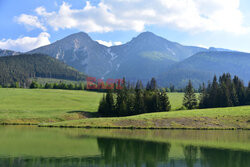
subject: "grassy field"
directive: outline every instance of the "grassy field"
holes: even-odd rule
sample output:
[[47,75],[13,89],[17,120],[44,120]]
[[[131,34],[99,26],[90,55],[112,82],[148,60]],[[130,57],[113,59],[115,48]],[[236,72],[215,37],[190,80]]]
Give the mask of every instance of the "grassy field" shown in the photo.
[[78,120],[74,120],[56,123],[43,125],[43,126],[64,127],[84,127],[107,128],[130,128],[161,129],[250,129],[250,106],[245,106],[241,107],[224,108],[208,109],[204,109],[194,110],[186,111],[188,110],[167,112],[144,114],[134,116],[117,118],[95,118]]
[[100,99],[103,95],[99,93],[84,91],[61,90],[31,89],[5,89],[1,88],[0,91],[0,122],[18,123],[25,122],[35,123],[48,122],[52,122],[83,118],[87,115],[92,112],[96,112],[97,110]]
[[[10,89],[0,88],[0,123],[3,122],[9,123],[14,122],[18,123],[25,122],[35,123],[48,122],[54,122],[68,120],[73,120],[82,118],[87,117],[93,113],[97,111],[100,99],[103,95],[103,93],[90,92],[86,91],[68,90],[59,90],[53,89],[49,90],[45,89]],[[170,93],[169,95],[173,110],[182,107],[182,101],[183,93]]]
[[[118,118],[95,118],[100,99],[104,95],[101,93],[82,91],[60,90],[33,89],[0,89],[0,123],[4,124],[40,124],[40,126],[71,127],[91,127],[114,128],[178,128],[201,129],[250,129],[250,106],[235,107],[229,108],[222,108],[186,111],[188,110],[145,114],[134,116]],[[173,110],[179,109],[182,105],[183,93],[168,93]]]

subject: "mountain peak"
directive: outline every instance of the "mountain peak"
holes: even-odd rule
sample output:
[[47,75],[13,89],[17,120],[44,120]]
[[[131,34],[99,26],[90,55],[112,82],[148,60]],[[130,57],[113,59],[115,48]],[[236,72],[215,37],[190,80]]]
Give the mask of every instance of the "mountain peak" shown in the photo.
[[67,39],[76,39],[74,38],[81,39],[85,39],[83,38],[87,39],[91,39],[89,35],[87,33],[83,32],[77,32],[79,33],[75,33],[70,35],[65,38],[65,39],[69,38]]
[[151,32],[147,31],[145,32],[143,32],[139,34],[136,38],[153,38],[158,37],[158,36]]

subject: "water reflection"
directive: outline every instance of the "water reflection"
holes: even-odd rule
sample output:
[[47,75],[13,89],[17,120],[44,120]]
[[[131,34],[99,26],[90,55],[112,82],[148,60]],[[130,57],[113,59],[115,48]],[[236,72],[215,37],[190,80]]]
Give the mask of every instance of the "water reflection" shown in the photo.
[[250,167],[250,154],[249,152],[237,151],[219,149],[207,148],[200,148],[201,154],[202,166],[207,167]]
[[185,158],[185,160],[187,167],[194,167],[195,162],[197,161],[198,151],[198,147],[194,146],[190,146],[192,145],[188,146],[184,146],[183,151]]
[[138,167],[143,166],[153,167],[160,163],[164,162],[165,164],[168,162],[169,158],[169,153],[171,145],[169,143],[165,143],[149,142],[138,140],[117,139],[107,138],[98,138],[97,141],[98,141],[98,145],[104,159],[105,163],[106,164],[114,166],[134,166]]
[[[94,167],[158,167],[244,167],[250,167],[250,154],[249,149],[241,149],[244,147],[249,148],[249,133],[238,131],[224,131],[225,136],[217,132],[207,131],[130,131],[123,130],[111,131],[84,130],[62,129],[25,128],[5,127],[0,129],[0,167],[83,167],[87,166]],[[232,135],[232,138],[227,137]]]

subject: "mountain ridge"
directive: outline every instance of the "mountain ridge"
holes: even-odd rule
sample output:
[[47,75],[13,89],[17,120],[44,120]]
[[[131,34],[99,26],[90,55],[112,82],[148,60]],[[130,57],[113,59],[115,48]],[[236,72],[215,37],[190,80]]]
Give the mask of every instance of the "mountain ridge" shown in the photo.
[[192,46],[184,46],[176,42],[170,41],[151,32],[144,32],[135,37],[130,41],[122,45],[107,47],[91,39],[89,35],[83,32],[79,32],[68,36],[49,45],[38,48],[27,53],[40,53],[49,55],[64,62],[82,72],[94,77],[107,79],[108,78],[120,78],[125,77],[129,80],[147,80],[158,75],[163,71],[167,70],[171,65],[186,58],[191,56],[196,53],[201,51],[205,51],[208,49]]

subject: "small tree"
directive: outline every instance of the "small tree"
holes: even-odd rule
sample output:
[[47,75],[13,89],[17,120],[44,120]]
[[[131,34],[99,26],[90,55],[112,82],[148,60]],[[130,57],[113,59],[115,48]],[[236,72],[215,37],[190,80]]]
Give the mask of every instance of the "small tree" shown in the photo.
[[195,94],[194,91],[191,81],[189,79],[189,82],[185,90],[185,93],[183,101],[183,105],[188,109],[193,109],[197,107],[197,99]]
[[246,104],[249,105],[250,105],[250,83],[249,81],[248,86],[246,92]]
[[100,102],[99,105],[98,112],[100,115],[105,116],[107,115],[107,106],[106,97],[104,94],[103,97]]
[[72,90],[76,89],[75,88],[74,84],[70,83],[71,84],[68,84],[67,88],[68,86],[68,89]]
[[106,96],[106,102],[107,108],[106,109],[107,111],[106,116],[116,116],[115,113],[115,106],[114,101],[113,94],[111,90],[108,90]]
[[140,114],[145,112],[144,98],[143,95],[143,86],[141,81],[138,81],[136,85],[135,92],[135,102],[134,106],[135,104],[134,109],[136,114]]
[[170,111],[171,109],[171,107],[169,99],[165,90],[162,90],[160,94],[160,101],[161,111]]
[[53,84],[49,83],[46,83],[44,87],[46,89],[52,89],[53,88]]
[[39,88],[39,84],[37,82],[33,81],[32,82],[30,86],[30,89],[34,89]]

